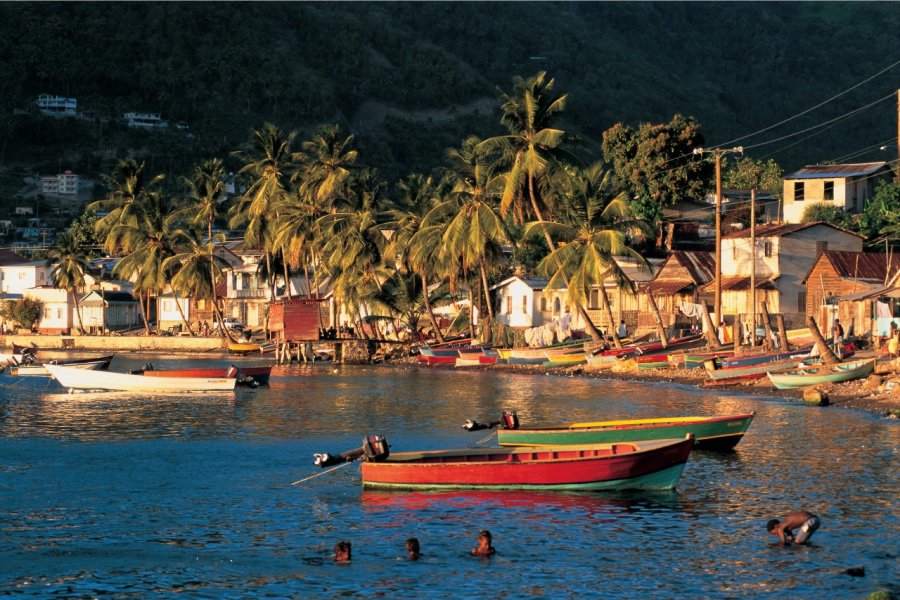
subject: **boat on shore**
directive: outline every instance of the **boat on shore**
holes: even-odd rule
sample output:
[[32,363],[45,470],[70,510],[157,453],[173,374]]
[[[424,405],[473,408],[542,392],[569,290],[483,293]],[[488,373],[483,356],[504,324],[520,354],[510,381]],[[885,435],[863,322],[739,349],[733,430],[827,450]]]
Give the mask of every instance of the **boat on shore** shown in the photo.
[[235,342],[229,340],[227,344],[228,351],[235,354],[242,354],[259,353],[263,354],[267,353],[274,352],[275,348],[275,344],[270,341],[262,342],[245,341]]
[[693,435],[696,449],[711,450],[729,450],[735,447],[747,431],[755,416],[755,411],[744,414],[721,416],[677,416],[671,417],[584,422],[549,427],[525,428],[518,427],[518,418],[500,422],[515,425],[511,428],[497,428],[498,443],[502,446],[552,446],[641,441],[660,439],[682,438],[689,434]]
[[877,359],[865,359],[832,365],[828,365],[779,373],[767,373],[768,378],[776,388],[781,390],[794,389],[820,384],[831,383],[838,383],[856,380],[866,377],[874,372],[875,363]]
[[414,452],[393,453],[363,462],[361,468],[363,486],[367,488],[427,490],[466,489],[501,490],[668,490],[675,487],[680,478],[693,446],[693,438],[689,436],[684,439],[672,439],[575,446],[476,448]]
[[217,391],[233,391],[237,382],[236,378],[152,377],[107,371],[100,373],[70,366],[48,365],[44,367],[62,386],[70,390],[101,390],[147,392],[194,392]]

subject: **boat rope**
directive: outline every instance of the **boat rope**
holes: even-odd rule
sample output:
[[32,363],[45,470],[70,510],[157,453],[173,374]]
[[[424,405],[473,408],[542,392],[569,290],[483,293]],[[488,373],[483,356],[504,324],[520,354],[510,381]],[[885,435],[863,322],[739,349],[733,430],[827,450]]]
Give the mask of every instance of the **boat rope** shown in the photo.
[[475,443],[479,446],[484,444],[487,442],[492,438],[496,436],[496,431],[494,430],[489,434],[480,440]]
[[23,381],[28,378],[24,376],[18,379],[12,383],[0,387],[7,388],[13,387],[17,385],[19,383]]
[[332,468],[313,475],[291,483],[290,486],[294,486],[327,474],[328,474],[353,463],[357,462],[358,458],[357,459],[351,460],[338,465]]

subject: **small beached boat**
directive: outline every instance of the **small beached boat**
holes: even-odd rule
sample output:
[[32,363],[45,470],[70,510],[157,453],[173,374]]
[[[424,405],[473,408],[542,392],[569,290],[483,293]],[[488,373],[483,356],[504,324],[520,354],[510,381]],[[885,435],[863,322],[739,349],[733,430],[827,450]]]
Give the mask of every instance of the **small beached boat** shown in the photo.
[[693,438],[579,446],[521,447],[487,448],[394,453],[363,462],[361,467],[363,486],[369,488],[406,489],[468,489],[513,490],[530,489],[572,490],[667,490],[676,487],[693,446]]
[[454,366],[458,368],[467,367],[483,367],[496,364],[498,359],[492,356],[480,355],[481,356],[460,357],[455,359],[455,363]]
[[276,349],[274,343],[268,341],[263,343],[257,342],[233,342],[229,340],[227,345],[229,352],[237,354],[264,353],[272,352]]
[[235,389],[236,378],[152,377],[105,371],[101,373],[69,366],[49,365],[44,367],[64,387],[70,390],[103,390],[153,392],[231,391]]
[[106,370],[110,365],[113,355],[108,355],[91,358],[63,359],[53,360],[43,364],[33,364],[17,366],[9,368],[12,375],[28,376],[49,376],[50,374],[45,367],[46,364],[69,366],[76,368],[87,370]]
[[876,359],[866,359],[840,364],[802,369],[780,373],[766,373],[770,380],[777,389],[794,389],[818,384],[846,382],[863,378],[873,373]]
[[565,367],[585,363],[587,359],[585,352],[581,349],[564,353],[545,353],[545,360],[542,366],[549,368]]
[[693,435],[697,449],[730,450],[742,439],[756,414],[752,412],[745,414],[707,417],[703,416],[685,416],[575,423],[560,426],[536,428],[497,429],[498,443],[503,446],[583,445],[587,444],[641,441],[670,438],[681,438],[689,434]]
[[738,356],[732,356],[720,361],[722,368],[739,367],[743,367],[768,363],[790,359],[800,359],[807,358],[812,348],[811,346],[805,346],[790,351],[758,354],[749,354]]

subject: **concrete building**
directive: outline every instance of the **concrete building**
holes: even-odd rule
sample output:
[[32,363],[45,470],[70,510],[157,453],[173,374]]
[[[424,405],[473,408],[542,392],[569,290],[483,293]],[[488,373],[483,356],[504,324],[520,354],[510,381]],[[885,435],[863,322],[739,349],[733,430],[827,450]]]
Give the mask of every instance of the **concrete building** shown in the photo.
[[871,163],[819,165],[811,165],[785,176],[783,186],[783,214],[785,223],[800,223],[806,208],[817,203],[821,203],[848,212],[861,212],[867,200],[873,196],[877,185],[893,176],[891,169],[884,161]]

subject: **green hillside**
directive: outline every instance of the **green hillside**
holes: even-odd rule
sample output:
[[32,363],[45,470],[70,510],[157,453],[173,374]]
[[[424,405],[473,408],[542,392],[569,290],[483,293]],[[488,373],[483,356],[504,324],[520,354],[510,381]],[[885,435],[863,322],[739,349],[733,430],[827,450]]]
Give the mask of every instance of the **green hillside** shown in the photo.
[[[0,163],[52,170],[58,165],[89,173],[108,168],[114,158],[132,151],[148,157],[153,171],[183,172],[202,157],[228,154],[247,139],[249,130],[267,121],[306,133],[321,123],[339,123],[357,135],[363,159],[390,178],[439,166],[445,149],[470,134],[486,136],[500,132],[497,88],[508,89],[511,77],[546,69],[571,96],[566,125],[586,138],[586,148],[597,154],[601,132],[617,122],[666,121],[677,112],[697,118],[709,144],[725,143],[800,112],[873,75],[897,59],[900,6],[894,3],[283,3],[128,3],[0,3]],[[816,135],[806,134],[748,150],[751,157],[776,159],[787,170],[807,163],[837,158],[896,136],[896,102],[888,99]],[[741,143],[752,146],[826,121],[884,97],[900,87],[900,66],[802,118]],[[165,120],[189,123],[192,138],[173,128],[165,134],[128,130],[115,121],[124,111],[160,112]],[[40,93],[75,97],[90,119],[61,121],[39,117],[33,102]],[[853,159],[896,159],[896,151],[877,151]]]

